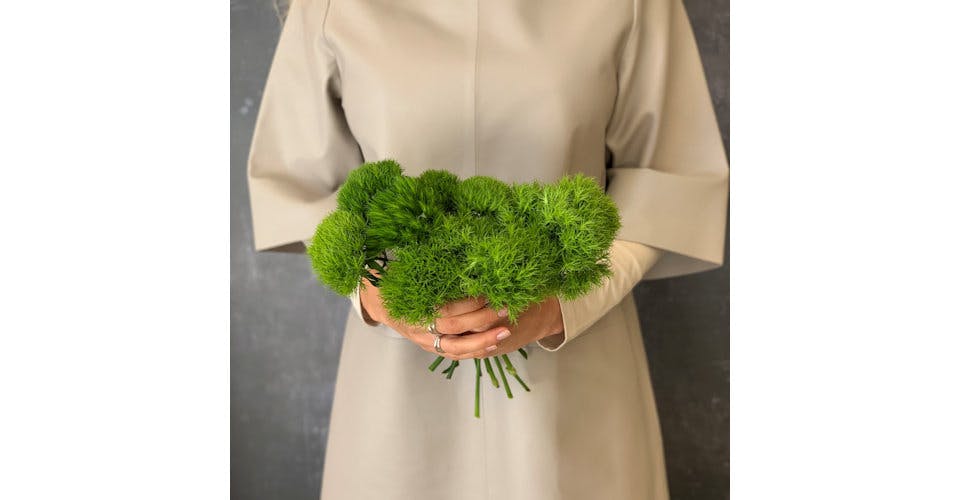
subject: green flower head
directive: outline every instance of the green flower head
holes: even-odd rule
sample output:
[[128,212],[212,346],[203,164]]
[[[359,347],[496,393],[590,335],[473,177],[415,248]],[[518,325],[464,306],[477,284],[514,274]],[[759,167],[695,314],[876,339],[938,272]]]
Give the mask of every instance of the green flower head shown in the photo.
[[457,271],[462,267],[462,257],[456,252],[439,245],[428,243],[398,247],[395,252],[395,260],[390,262],[385,278],[381,281],[379,290],[386,309],[390,316],[410,324],[425,324],[437,317],[436,308],[445,303],[462,298],[459,288]]
[[444,192],[445,184],[435,182],[437,177],[429,177],[425,180],[419,178],[399,177],[389,189],[376,194],[371,201],[367,215],[368,225],[368,246],[375,250],[397,247],[403,245],[423,242],[440,218],[446,215],[451,205],[449,193]]
[[582,273],[592,270],[596,272],[602,270],[596,264],[606,258],[610,246],[621,225],[616,205],[592,178],[578,174],[574,177],[565,177],[556,183],[544,187],[542,209],[545,224],[560,244],[563,273]]
[[472,241],[465,251],[460,281],[464,296],[486,296],[490,303],[490,307],[497,309],[507,307],[510,320],[515,321],[520,313],[530,305],[541,301],[552,293],[557,283],[558,254],[556,246],[542,226],[508,226],[494,234]]
[[307,250],[313,269],[319,280],[341,295],[348,295],[355,290],[365,269],[364,265],[365,259],[364,238],[365,224],[362,217],[349,211],[335,210],[321,222],[316,229],[311,245]]
[[576,271],[562,272],[559,278],[558,290],[557,294],[562,298],[566,300],[571,300],[585,294],[592,288],[601,284],[604,279],[612,274],[606,260],[602,259],[594,264]]
[[457,211],[462,214],[480,217],[493,217],[499,219],[510,213],[514,204],[513,191],[506,183],[494,178],[483,176],[475,176],[460,182],[457,192],[456,201]]
[[454,199],[460,180],[453,174],[449,172],[440,170],[426,170],[418,176],[420,189],[424,192],[423,196],[428,199],[430,204],[442,206],[444,212],[452,212],[454,209]]
[[516,184],[513,186],[514,202],[514,220],[518,223],[532,225],[543,225],[543,212],[542,207],[544,186],[538,182],[531,183]]
[[367,163],[355,169],[349,173],[344,183],[340,188],[337,198],[338,208],[363,216],[366,214],[371,200],[375,195],[389,188],[398,179],[402,176],[402,169],[396,161],[389,159],[376,162]]

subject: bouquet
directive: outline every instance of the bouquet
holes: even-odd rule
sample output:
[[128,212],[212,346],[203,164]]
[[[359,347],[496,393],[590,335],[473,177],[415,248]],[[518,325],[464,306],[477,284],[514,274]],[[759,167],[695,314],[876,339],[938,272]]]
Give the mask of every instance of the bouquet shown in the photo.
[[[308,252],[317,278],[340,295],[351,295],[365,278],[379,289],[387,313],[405,323],[425,325],[436,319],[438,306],[467,297],[485,297],[493,309],[506,308],[508,320],[515,325],[521,312],[553,295],[569,301],[588,292],[610,274],[608,253],[621,221],[616,206],[593,179],[582,175],[567,176],[552,184],[534,182],[509,185],[492,177],[478,176],[461,180],[448,171],[429,170],[416,177],[406,176],[398,163],[390,159],[364,164],[351,172],[338,192],[337,208],[318,225]],[[517,373],[508,355],[492,356],[500,377],[498,381],[489,357],[482,360],[494,388],[502,381],[507,398],[513,397],[504,369],[527,391],[531,390]],[[481,359],[474,359],[476,374],[474,415],[479,418]],[[453,359],[443,372],[450,379],[460,362]],[[427,368],[433,372],[444,358],[439,355]],[[518,352],[526,359],[525,349]]]

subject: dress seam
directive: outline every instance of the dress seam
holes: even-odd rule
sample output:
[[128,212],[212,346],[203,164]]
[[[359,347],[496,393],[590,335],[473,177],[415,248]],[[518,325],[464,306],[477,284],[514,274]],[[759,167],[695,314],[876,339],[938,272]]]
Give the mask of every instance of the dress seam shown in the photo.
[[486,424],[483,418],[483,414],[486,413],[485,394],[486,393],[484,384],[481,384],[481,420],[480,424],[481,428],[481,436],[483,448],[483,464],[484,468],[483,477],[483,482],[486,488],[486,494],[485,498],[489,500],[491,498],[490,491],[490,483],[488,480],[488,468],[487,459],[488,455],[487,450]]
[[[642,366],[646,368],[646,380],[650,380],[650,370],[643,340],[643,329],[639,317],[639,309],[633,296],[633,290],[625,297],[631,301],[624,305],[623,301],[616,306],[620,311],[620,315],[625,325],[631,323],[636,325],[639,335],[627,334],[628,342],[631,348],[633,360],[633,370],[636,381],[637,394],[640,395],[641,405],[644,401],[643,395],[647,389],[653,389],[643,382],[646,382],[642,372]],[[654,458],[665,473],[664,453],[662,437],[659,420],[659,416],[655,396],[651,391],[650,397],[653,402],[653,406],[650,410],[657,428],[657,434],[661,437],[657,440],[658,448],[653,454],[659,454],[659,458]],[[669,485],[664,482],[660,486],[667,491],[665,498],[669,499]],[[634,314],[632,315],[622,307],[632,307]],[[647,429],[651,424],[647,420],[642,423]],[[654,482],[661,482],[665,478],[655,477]],[[656,497],[656,491],[651,491],[652,496]],[[657,488],[657,484],[652,484],[651,488]]]
[[329,18],[329,14],[333,0],[328,0],[324,10],[323,16],[321,20],[320,31],[322,41],[328,49],[332,52],[329,48],[330,46],[328,38],[327,40],[326,29],[327,19]]
[[478,103],[478,96],[479,92],[478,87],[479,55],[479,47],[480,29],[479,12],[480,8],[479,4],[479,0],[475,0],[475,18],[476,26],[475,30],[474,55],[474,80],[473,84],[474,92],[473,114],[474,122],[474,148],[475,156],[474,161],[475,171],[474,175],[479,175],[479,141],[478,116],[479,112]]
[[[479,111],[478,84],[479,62],[480,17],[480,7],[479,0],[475,0],[474,66],[473,71],[473,121],[474,175],[479,175],[479,121],[478,117]],[[486,435],[486,422],[482,417],[480,423],[483,454],[483,482],[486,492],[485,499],[490,500],[491,498],[488,464],[488,443]],[[485,396],[486,391],[481,391],[481,411],[486,414]]]
[[[642,327],[639,323],[639,313],[637,319],[638,323],[637,326],[641,333],[641,338],[636,338],[631,334],[627,335],[634,360],[634,374],[638,389],[644,386],[640,368],[641,361],[645,363],[647,359],[641,359],[636,343],[638,341],[642,342]],[[619,311],[621,318],[625,324],[629,324],[631,319],[625,310],[623,310],[624,305],[623,303],[625,299],[629,299],[633,303],[628,303],[626,307],[632,307],[637,308],[632,289],[622,301],[615,306]]]

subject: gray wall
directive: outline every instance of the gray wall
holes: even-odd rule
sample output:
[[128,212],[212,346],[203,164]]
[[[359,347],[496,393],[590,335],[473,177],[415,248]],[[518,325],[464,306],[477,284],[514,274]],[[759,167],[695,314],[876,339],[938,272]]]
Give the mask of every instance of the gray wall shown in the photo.
[[[250,218],[244,170],[247,152],[262,90],[286,6],[286,0],[231,0],[231,495],[238,499],[317,499],[319,490],[341,334],[350,303],[315,283],[306,259],[301,254],[253,253]],[[634,292],[640,311],[663,431],[671,492],[674,500],[729,498],[729,266],[719,270],[687,277],[642,283]],[[700,46],[722,132],[729,151],[729,0],[685,0]]]

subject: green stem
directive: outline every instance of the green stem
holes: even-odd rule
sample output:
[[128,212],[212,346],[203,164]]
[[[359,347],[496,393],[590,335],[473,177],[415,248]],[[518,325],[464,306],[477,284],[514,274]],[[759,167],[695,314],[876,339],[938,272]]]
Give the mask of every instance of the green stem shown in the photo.
[[519,352],[524,359],[528,359],[528,355],[526,351],[522,348],[521,349],[520,347]]
[[509,358],[505,353],[502,357],[506,366],[507,372],[511,374],[521,385],[527,392],[531,392],[529,388],[525,383],[519,376],[516,371]]
[[501,387],[496,376],[493,372],[492,366],[489,358],[484,358],[483,362],[484,362],[485,367],[488,374],[490,376],[492,385],[496,388]]
[[428,370],[432,372],[436,369],[443,360],[445,358],[442,356],[437,356],[435,360],[428,366]]
[[378,287],[379,289],[379,285],[380,279],[373,275],[368,271],[364,271],[364,276],[374,287]]
[[475,358],[476,379],[475,382],[475,406],[474,415],[476,418],[480,418],[480,381],[481,373],[480,360]]
[[459,361],[455,360],[453,361],[452,361],[451,365],[448,369],[447,375],[446,377],[447,379],[451,379],[455,369],[459,366]]
[[367,265],[378,271],[382,274],[382,273],[386,273],[384,268],[377,260],[371,259],[366,262]]
[[495,364],[496,364],[506,392],[508,399],[512,399],[513,395],[508,381],[505,375],[499,357],[494,357]]

